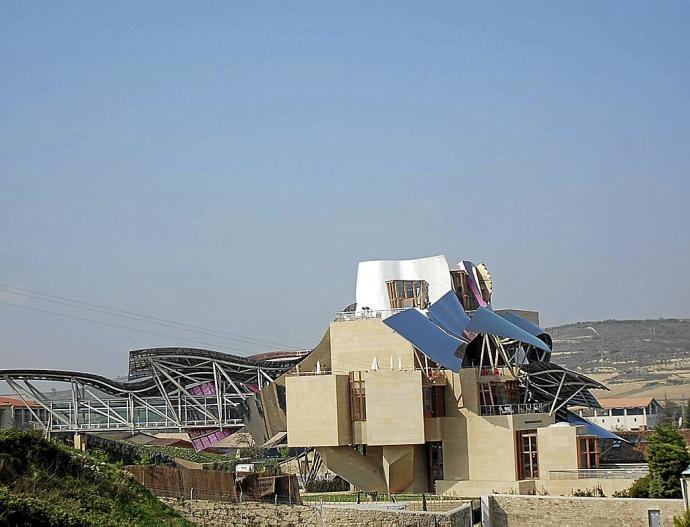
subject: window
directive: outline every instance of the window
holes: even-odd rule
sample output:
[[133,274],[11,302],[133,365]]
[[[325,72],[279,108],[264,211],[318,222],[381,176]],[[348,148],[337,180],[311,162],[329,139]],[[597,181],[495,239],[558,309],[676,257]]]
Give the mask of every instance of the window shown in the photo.
[[451,271],[451,277],[454,290],[465,310],[472,311],[479,308],[479,302],[470,288],[468,281],[468,277],[466,273],[462,271]]
[[538,454],[537,445],[537,430],[525,430],[517,432],[518,475],[518,479],[539,479],[539,474]]
[[628,408],[627,411],[627,415],[643,415],[643,408],[639,407],[635,407],[637,408]]
[[445,417],[445,409],[444,386],[428,386],[423,388],[424,414],[425,417]]
[[599,468],[600,451],[598,438],[594,437],[580,437],[578,440],[578,452],[579,468],[584,469],[594,469]]
[[428,282],[421,280],[412,281],[394,280],[387,282],[388,292],[391,309],[397,309],[415,307],[425,310],[428,305]]
[[349,376],[350,392],[351,421],[366,421],[366,405],[365,382],[361,377],[361,372],[350,372]]
[[431,442],[426,443],[427,451],[428,483],[428,488],[429,492],[434,492],[434,487],[435,481],[444,479],[443,464],[443,457],[442,442]]
[[624,410],[623,408],[615,408],[611,410],[611,415],[614,416],[623,416],[625,411]]

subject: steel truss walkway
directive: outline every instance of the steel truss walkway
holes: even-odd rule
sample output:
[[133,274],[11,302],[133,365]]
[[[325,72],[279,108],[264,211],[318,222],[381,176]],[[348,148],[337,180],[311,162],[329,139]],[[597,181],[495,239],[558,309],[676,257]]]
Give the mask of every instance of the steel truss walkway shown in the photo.
[[[279,352],[250,357],[243,357],[201,349],[181,348],[155,348],[131,351],[129,355],[129,377],[125,380],[114,380],[98,375],[74,371],[25,369],[0,370],[0,376],[25,403],[37,423],[48,430],[77,432],[88,431],[132,431],[171,430],[188,431],[192,437],[214,430],[229,431],[242,427],[246,399],[274,380],[304,356],[305,352]],[[55,400],[38,387],[44,382],[68,384],[71,399]]]

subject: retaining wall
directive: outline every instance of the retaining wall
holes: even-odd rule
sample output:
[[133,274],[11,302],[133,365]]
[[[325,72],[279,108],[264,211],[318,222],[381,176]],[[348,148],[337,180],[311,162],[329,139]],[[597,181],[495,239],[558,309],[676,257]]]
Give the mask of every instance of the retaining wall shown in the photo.
[[363,527],[470,527],[471,505],[468,503],[445,513],[396,511],[369,509],[365,507],[343,507],[335,505],[319,506],[321,505],[304,506],[275,505],[257,502],[247,502],[240,504],[200,500],[186,500],[167,498],[161,498],[165,503],[175,509],[192,522],[204,526],[225,526],[229,525],[247,527],[281,526],[288,527],[306,526]]
[[[550,527],[554,525],[561,527],[649,527],[649,511],[659,511],[661,519],[661,527],[673,527],[673,517],[682,514],[684,509],[682,500],[670,500],[619,498],[591,498],[540,496],[492,495],[482,498],[482,508],[488,503],[490,527],[514,527],[521,526]],[[486,511],[482,511],[485,518]]]

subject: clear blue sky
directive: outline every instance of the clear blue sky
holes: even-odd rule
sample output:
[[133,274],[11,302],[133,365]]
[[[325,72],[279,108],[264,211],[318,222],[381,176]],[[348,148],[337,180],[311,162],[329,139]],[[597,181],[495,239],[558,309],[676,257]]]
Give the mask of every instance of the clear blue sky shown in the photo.
[[[495,278],[495,306],[539,309],[544,324],[607,318],[690,316],[688,206],[690,195],[690,13],[689,2],[338,2],[244,3],[222,2],[0,2],[0,282],[286,343],[314,345],[335,313],[353,300],[357,261],[446,254],[452,263],[462,258],[486,262]],[[103,327],[0,305],[0,367],[76,367],[108,374],[125,373],[127,349],[188,342]],[[1,292],[0,300],[138,327],[144,327]],[[199,338],[159,327],[162,333]]]

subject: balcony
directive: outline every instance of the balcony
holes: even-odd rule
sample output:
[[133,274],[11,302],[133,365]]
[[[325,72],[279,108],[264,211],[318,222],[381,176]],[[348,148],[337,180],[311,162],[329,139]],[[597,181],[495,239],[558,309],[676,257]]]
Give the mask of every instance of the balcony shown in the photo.
[[492,405],[480,405],[480,415],[489,416],[524,414],[548,413],[550,409],[550,405],[547,403],[528,403],[524,404],[514,404]]

